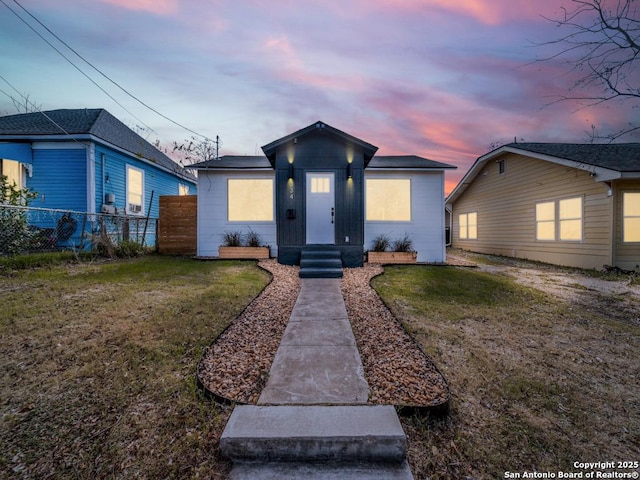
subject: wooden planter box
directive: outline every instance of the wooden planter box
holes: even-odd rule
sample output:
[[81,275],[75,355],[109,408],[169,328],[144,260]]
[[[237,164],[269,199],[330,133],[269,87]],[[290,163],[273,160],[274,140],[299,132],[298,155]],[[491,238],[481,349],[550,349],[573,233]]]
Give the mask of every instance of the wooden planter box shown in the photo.
[[368,263],[395,264],[409,264],[417,262],[417,252],[378,252],[368,251]]
[[270,251],[269,247],[231,247],[219,246],[219,258],[226,259],[266,259],[270,258]]

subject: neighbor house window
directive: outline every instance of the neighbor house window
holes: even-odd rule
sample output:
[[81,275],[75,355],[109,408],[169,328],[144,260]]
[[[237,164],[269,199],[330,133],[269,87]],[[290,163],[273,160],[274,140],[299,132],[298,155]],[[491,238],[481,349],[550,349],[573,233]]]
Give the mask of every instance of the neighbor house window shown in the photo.
[[555,240],[555,202],[544,202],[536,204],[536,240]]
[[623,242],[640,242],[640,192],[625,192],[623,195]]
[[3,176],[7,177],[7,185],[15,188],[19,190],[23,188],[23,183],[22,166],[19,162],[12,160],[4,159],[0,159],[1,171]]
[[411,221],[411,179],[366,179],[366,221],[388,221],[392,222]]
[[582,203],[583,205],[582,197],[575,197],[573,198],[565,199],[558,201],[559,219],[559,236],[560,240],[569,241],[578,241],[582,240],[582,218],[583,212]]
[[556,201],[536,203],[536,240],[553,241],[557,238],[562,241],[581,241],[583,237],[583,201],[582,197],[575,197]]
[[144,172],[137,168],[131,166],[127,166],[126,176],[127,202],[126,212],[130,214],[141,214],[143,211],[144,185]]
[[459,214],[459,239],[477,239],[477,212],[470,212],[472,213]]
[[274,208],[273,179],[228,179],[228,221],[273,221],[274,217]]
[[499,161],[498,162],[498,166],[499,174],[504,174],[505,172],[505,160],[501,160]]
[[184,184],[179,184],[178,187],[178,195],[180,196],[184,196],[189,195],[189,186]]

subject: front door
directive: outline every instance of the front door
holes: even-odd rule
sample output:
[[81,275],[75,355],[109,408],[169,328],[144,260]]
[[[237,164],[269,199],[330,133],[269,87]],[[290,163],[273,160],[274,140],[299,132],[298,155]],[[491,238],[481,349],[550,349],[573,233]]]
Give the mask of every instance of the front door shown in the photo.
[[306,178],[306,244],[335,244],[335,208],[334,177],[334,173],[307,173]]

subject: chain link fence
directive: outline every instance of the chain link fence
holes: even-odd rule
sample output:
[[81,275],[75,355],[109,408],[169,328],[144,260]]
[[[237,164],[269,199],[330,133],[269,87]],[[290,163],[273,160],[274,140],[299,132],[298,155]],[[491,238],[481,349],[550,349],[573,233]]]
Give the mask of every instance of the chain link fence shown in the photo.
[[14,206],[0,204],[0,256],[6,256],[39,252],[51,252],[68,250],[104,253],[113,257],[114,250],[125,242],[132,242],[144,247],[156,248],[156,233],[158,220],[154,218],[108,214],[92,214],[84,212]]

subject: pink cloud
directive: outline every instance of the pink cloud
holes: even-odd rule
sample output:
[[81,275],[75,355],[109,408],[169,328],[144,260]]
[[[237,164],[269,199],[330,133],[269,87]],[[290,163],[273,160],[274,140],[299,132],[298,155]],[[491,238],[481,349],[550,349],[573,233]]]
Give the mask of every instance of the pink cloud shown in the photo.
[[145,11],[160,15],[168,15],[176,13],[178,10],[178,0],[100,0],[101,2],[132,10]]

